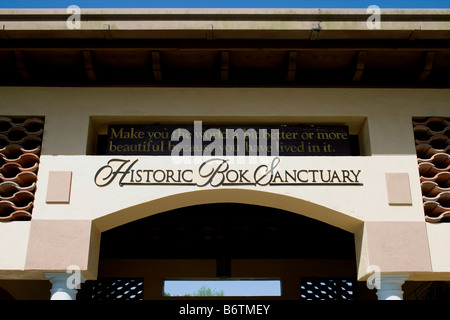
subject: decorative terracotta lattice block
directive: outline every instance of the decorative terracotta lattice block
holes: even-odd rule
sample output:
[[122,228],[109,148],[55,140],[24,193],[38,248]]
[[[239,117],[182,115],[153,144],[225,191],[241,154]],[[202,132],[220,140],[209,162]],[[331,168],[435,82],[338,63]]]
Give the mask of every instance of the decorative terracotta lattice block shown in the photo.
[[35,118],[30,118],[23,120],[19,120],[7,117],[0,117],[0,221],[30,220],[32,212],[36,185],[44,123],[43,119]]
[[439,222],[450,221],[450,120],[445,118],[437,117],[432,117],[418,121],[413,121],[413,125],[419,169],[426,221],[431,222]]

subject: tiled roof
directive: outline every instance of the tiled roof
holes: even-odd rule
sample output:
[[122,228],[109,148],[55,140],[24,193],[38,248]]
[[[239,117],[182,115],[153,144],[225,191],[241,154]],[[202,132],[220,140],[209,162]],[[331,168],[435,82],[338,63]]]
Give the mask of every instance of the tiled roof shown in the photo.
[[448,119],[437,117],[432,117],[427,119],[413,122],[420,177],[426,221],[433,222],[450,221],[450,122]]
[[38,118],[32,118],[17,120],[7,117],[0,117],[0,221],[30,220],[32,213],[39,161],[44,121]]

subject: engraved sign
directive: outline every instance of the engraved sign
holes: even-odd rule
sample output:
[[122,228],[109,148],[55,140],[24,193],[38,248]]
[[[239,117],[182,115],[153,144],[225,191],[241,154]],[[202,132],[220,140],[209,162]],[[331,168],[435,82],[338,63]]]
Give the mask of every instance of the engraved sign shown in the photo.
[[139,124],[133,125],[109,125],[108,132],[106,154],[111,155],[151,155],[155,156],[162,155],[181,155],[186,156],[207,154],[211,156],[236,155],[303,156],[347,156],[351,154],[348,126],[310,125],[231,126],[206,126],[197,121],[192,125],[181,126],[177,125],[143,125]]

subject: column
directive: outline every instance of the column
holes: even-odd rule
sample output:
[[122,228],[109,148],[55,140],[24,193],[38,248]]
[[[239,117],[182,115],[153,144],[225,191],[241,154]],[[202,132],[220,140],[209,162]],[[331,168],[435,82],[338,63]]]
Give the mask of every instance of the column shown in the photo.
[[[50,300],[76,300],[76,295],[78,291],[76,286],[72,282],[69,278],[75,275],[71,273],[46,273],[46,276],[52,284],[52,289],[50,290],[51,296]],[[78,275],[80,278],[78,283],[84,282],[81,276],[82,275]]]
[[378,300],[403,300],[403,293],[402,286],[407,279],[408,279],[409,275],[405,274],[391,275],[381,274],[379,280],[379,286],[377,286],[377,292]]

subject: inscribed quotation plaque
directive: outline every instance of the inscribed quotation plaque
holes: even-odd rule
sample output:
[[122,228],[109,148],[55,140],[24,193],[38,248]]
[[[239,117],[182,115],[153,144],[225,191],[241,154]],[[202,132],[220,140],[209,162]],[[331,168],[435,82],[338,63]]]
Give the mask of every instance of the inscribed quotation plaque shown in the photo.
[[[214,151],[209,155],[264,155],[273,156],[276,148],[279,156],[347,156],[351,154],[348,126],[291,125],[261,126],[200,126],[200,130],[194,125],[185,126],[163,125],[110,125],[108,131],[106,154],[113,155],[171,155],[175,147],[183,140],[188,140],[190,153],[181,155],[195,155],[202,154],[214,145]],[[210,133],[215,131],[215,135]]]

